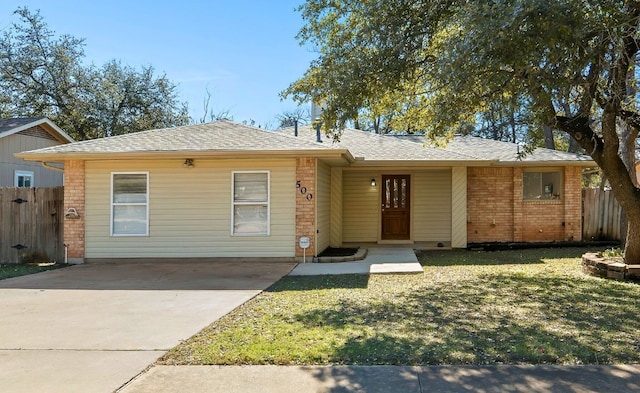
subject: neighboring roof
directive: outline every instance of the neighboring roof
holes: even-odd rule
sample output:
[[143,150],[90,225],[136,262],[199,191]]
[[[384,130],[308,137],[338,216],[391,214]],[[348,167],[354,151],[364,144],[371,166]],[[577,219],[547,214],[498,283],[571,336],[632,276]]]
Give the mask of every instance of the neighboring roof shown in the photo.
[[72,138],[49,119],[45,117],[40,117],[38,118],[14,118],[0,119],[0,138],[2,138],[29,129],[33,127],[40,126],[62,143],[71,143],[75,140]]
[[221,120],[216,122],[144,131],[110,137],[84,141],[19,153],[18,157],[33,160],[59,161],[64,158],[91,159],[100,159],[107,155],[110,159],[118,156],[153,157],[160,155],[187,155],[194,157],[215,154],[231,153],[236,154],[244,152],[255,155],[259,153],[277,153],[293,155],[300,152],[306,152],[311,155],[336,157],[342,155],[348,160],[354,160],[347,151],[330,149],[322,144],[289,137],[254,127],[225,120]]
[[[494,140],[471,136],[466,136],[456,135],[446,146],[444,149],[476,157],[480,159],[491,160],[495,160],[501,163],[507,163],[511,165],[520,163],[525,164],[537,163],[558,164],[569,164],[591,166],[596,165],[590,156],[575,153],[571,153],[543,148],[538,148],[527,154],[518,154],[524,150],[515,143]],[[390,139],[400,139],[416,143],[425,144],[425,135],[389,135]]]
[[[331,148],[348,149],[357,161],[374,162],[396,162],[419,161],[432,163],[437,162],[460,162],[483,161],[483,159],[462,153],[434,147],[426,147],[408,140],[403,140],[399,138],[390,138],[385,136],[346,127],[342,132],[337,142],[323,134],[321,138],[323,144]],[[309,125],[298,126],[298,139],[307,141],[316,140],[316,131]],[[295,128],[290,127],[274,132],[294,136]]]

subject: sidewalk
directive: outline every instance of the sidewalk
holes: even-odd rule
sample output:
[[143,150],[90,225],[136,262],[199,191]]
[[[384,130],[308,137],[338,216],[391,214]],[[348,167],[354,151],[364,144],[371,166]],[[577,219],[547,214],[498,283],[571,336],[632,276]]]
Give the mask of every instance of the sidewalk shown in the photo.
[[358,392],[375,393],[476,392],[516,392],[561,393],[614,392],[619,393],[640,391],[640,365],[590,366],[521,366],[453,367],[437,366],[429,367],[389,366],[339,366],[335,367],[313,366],[292,367],[276,366],[155,366],[118,392],[125,393],[211,393],[215,392],[236,393],[350,393]]

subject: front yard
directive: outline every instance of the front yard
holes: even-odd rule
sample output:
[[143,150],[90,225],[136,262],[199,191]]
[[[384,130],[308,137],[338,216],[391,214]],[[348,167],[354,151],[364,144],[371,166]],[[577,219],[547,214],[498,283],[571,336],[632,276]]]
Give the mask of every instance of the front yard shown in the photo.
[[592,364],[640,362],[640,284],[592,278],[581,273],[580,257],[586,249],[569,248],[490,252],[450,251],[425,252],[419,256],[424,268],[424,275],[406,275],[285,277],[263,293],[169,352],[159,361],[164,364],[270,364],[293,365],[326,364],[393,365],[480,364]]

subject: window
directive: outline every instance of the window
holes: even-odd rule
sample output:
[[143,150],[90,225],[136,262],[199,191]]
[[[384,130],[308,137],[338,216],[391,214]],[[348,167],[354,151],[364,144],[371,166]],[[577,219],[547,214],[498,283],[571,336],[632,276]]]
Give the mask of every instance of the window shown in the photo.
[[523,200],[560,200],[562,188],[562,174],[558,171],[553,172],[523,172]]
[[14,176],[14,187],[34,187],[34,173],[30,171],[24,171],[16,170]]
[[270,197],[269,172],[233,172],[232,177],[232,235],[269,235],[269,205]]
[[143,236],[148,235],[148,173],[112,173],[111,214],[111,236]]

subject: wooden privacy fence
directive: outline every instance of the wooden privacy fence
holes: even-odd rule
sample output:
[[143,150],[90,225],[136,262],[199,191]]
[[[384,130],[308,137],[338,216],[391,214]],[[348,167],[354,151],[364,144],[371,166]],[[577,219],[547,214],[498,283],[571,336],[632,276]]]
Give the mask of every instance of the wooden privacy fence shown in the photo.
[[583,213],[583,238],[585,241],[594,240],[622,240],[625,234],[624,215],[620,206],[610,190],[590,189],[582,189]]
[[49,261],[64,262],[63,231],[63,221],[64,217],[63,206],[64,191],[63,187],[37,188],[0,187],[0,263],[17,263],[22,262],[23,258],[32,256],[36,254],[46,256]]

